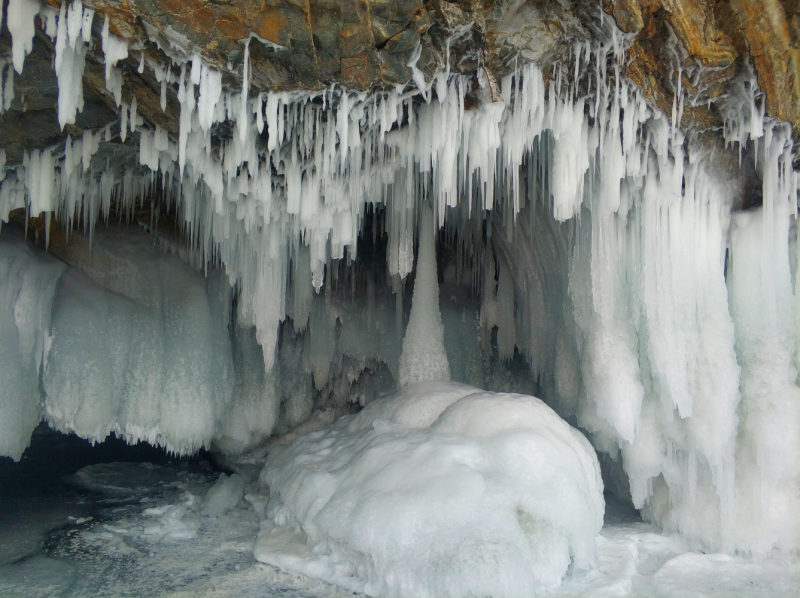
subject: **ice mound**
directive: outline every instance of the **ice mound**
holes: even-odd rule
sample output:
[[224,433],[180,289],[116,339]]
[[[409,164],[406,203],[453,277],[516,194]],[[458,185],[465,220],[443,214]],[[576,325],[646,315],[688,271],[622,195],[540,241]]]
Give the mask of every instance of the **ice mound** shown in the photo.
[[270,489],[270,501],[255,550],[257,560],[325,580],[373,596],[530,596],[540,589],[557,586],[573,559],[575,567],[586,568],[593,563],[596,537],[603,524],[603,488],[596,454],[584,436],[558,417],[545,403],[531,396],[485,392],[463,385],[439,382],[409,386],[396,395],[373,403],[358,415],[340,420],[325,430],[302,436],[290,445],[274,447],[259,480]]
[[207,493],[204,506],[202,510],[202,515],[212,517],[218,517],[225,514],[239,503],[244,493],[245,479],[242,475],[234,473],[231,476],[221,473],[219,478],[215,485],[211,487]]

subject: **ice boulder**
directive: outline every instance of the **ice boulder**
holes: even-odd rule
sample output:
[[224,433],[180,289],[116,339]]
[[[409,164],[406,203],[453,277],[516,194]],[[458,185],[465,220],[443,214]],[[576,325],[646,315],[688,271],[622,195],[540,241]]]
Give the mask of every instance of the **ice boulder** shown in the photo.
[[244,493],[245,479],[242,475],[234,473],[230,477],[222,472],[217,482],[208,491],[202,511],[202,515],[212,517],[218,517],[223,515],[238,505]]
[[[486,392],[455,384],[439,382],[406,387],[399,394],[373,403],[356,416],[342,419],[327,429],[302,436],[289,445],[275,447],[268,457],[259,482],[270,489],[270,501],[255,550],[256,559],[374,596],[531,596],[543,589],[558,586],[572,561],[577,568],[588,568],[594,560],[595,539],[603,523],[604,500],[598,460],[588,441],[539,399],[530,396]],[[411,417],[416,410],[425,417]]]

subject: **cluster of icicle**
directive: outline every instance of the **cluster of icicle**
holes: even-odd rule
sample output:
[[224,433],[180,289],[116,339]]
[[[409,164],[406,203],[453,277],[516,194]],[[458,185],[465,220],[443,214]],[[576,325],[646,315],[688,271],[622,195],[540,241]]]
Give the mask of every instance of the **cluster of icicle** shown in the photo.
[[[677,126],[683,110],[679,79],[672,119],[648,108],[617,73],[602,79],[596,94],[597,121],[588,133],[589,162],[581,200],[586,216],[577,226],[577,239],[569,276],[569,293],[573,308],[582,385],[576,416],[583,427],[593,433],[596,446],[621,461],[630,483],[632,501],[651,518],[708,548],[751,550],[765,553],[777,547],[797,548],[800,529],[792,515],[799,507],[797,467],[800,463],[800,391],[798,387],[800,290],[797,284],[798,174],[792,170],[791,127],[764,117],[764,100],[750,80],[724,104],[726,141],[742,147],[752,140],[763,179],[763,207],[731,215],[733,188],[716,171],[712,151],[692,148]],[[570,215],[560,211],[555,193],[555,218]],[[559,153],[556,147],[553,166],[557,178]],[[624,58],[617,47],[614,65]]]
[[[557,401],[570,406],[599,449],[623,463],[634,504],[662,524],[708,546],[767,552],[775,547],[797,548],[799,535],[797,485],[800,453],[798,368],[800,364],[800,277],[791,277],[797,266],[798,174],[793,171],[790,129],[764,116],[762,99],[751,82],[728,102],[725,135],[730,143],[755,142],[764,182],[763,208],[730,217],[731,204],[706,155],[690,152],[679,128],[683,102],[679,87],[671,119],[646,104],[640,92],[619,75],[624,43],[612,32],[610,44],[582,43],[575,46],[573,85],[557,70],[547,90],[539,68],[527,64],[501,81],[502,101],[465,111],[466,77],[442,72],[427,87],[412,63],[416,88],[354,93],[337,87],[321,92],[250,94],[247,49],[240,93],[222,90],[221,75],[186,48],[170,47],[171,65],[144,64],[162,83],[162,98],[176,84],[181,108],[179,139],[141,121],[134,102],[122,105],[117,62],[128,55],[127,44],[109,34],[107,22],[103,30],[107,85],[122,110],[120,137],[138,133],[140,168],[123,170],[91,160],[101,140],[117,136],[108,127],[62,146],[30,151],[22,164],[1,171],[0,217],[21,206],[34,215],[53,212],[70,227],[80,218],[89,232],[98,218],[108,217],[113,201],[123,207],[159,188],[181,213],[197,263],[219,262],[239,291],[241,317],[256,324],[267,371],[272,367],[277,325],[284,318],[290,248],[299,237],[310,250],[310,277],[318,290],[331,260],[354,256],[361,217],[368,202],[387,206],[390,272],[401,279],[411,271],[418,207],[430,203],[439,226],[458,205],[479,206],[483,215],[500,200],[508,213],[516,215],[526,195],[521,175],[549,132],[540,192],[556,220],[574,222],[575,240],[566,284],[572,309],[552,344],[575,356],[556,359]],[[47,34],[55,39],[60,123],[70,123],[81,106],[79,83],[94,15],[77,1],[57,13],[35,0],[10,0],[7,23],[13,38],[13,68],[19,73],[31,44],[34,16],[41,13]],[[222,121],[234,122],[234,136],[214,148],[211,129]],[[535,312],[538,298],[518,288],[521,316]],[[3,105],[14,79],[7,74]]]

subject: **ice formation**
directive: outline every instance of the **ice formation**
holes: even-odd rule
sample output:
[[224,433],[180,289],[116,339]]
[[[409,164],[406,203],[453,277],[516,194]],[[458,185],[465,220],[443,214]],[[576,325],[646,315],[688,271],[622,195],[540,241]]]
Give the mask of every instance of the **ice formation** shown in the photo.
[[800,520],[794,515],[800,511],[797,464],[800,453],[800,389],[798,385],[798,339],[797,322],[799,307],[797,256],[792,274],[789,239],[793,232],[795,257],[798,245],[796,182],[792,183],[791,156],[786,130],[768,122],[764,127],[763,163],[764,173],[763,206],[757,209],[735,214],[731,232],[731,271],[729,277],[731,310],[736,326],[736,352],[742,367],[741,377],[740,438],[736,448],[737,510],[741,533],[736,544],[763,553],[778,547],[796,547],[800,537]]
[[131,441],[143,439],[176,452],[189,452],[199,449],[213,436],[231,401],[233,382],[232,350],[227,327],[228,296],[226,282],[194,272],[176,257],[166,259],[148,243],[147,236],[111,239],[105,234],[97,243],[116,249],[107,251],[98,248],[86,258],[85,273],[72,270],[63,276],[55,297],[52,318],[53,339],[42,381],[46,399],[46,417],[51,426],[64,432],[74,432],[85,438],[102,439],[112,432]]
[[[784,516],[797,511],[800,278],[798,271],[798,173],[792,170],[793,150],[789,127],[764,115],[764,99],[751,76],[726,97],[724,137],[744,155],[756,158],[764,205],[731,217],[732,195],[712,155],[684,137],[679,126],[684,98],[678,84],[674,112],[669,116],[647,105],[642,93],[619,74],[625,40],[604,20],[602,41],[578,42],[571,57],[575,76],[556,66],[547,81],[536,65],[523,65],[500,82],[501,100],[466,109],[464,100],[488,81],[443,72],[427,83],[417,69],[409,86],[356,93],[336,86],[319,92],[253,92],[245,75],[241,89],[222,88],[221,77],[194,49],[154,36],[171,62],[143,64],[161,84],[163,109],[169,92],[181,103],[178,138],[139,118],[134,107],[121,102],[119,61],[128,54],[127,45],[103,28],[107,86],[120,104],[120,124],[53,146],[25,151],[23,160],[0,169],[0,219],[17,208],[83,230],[94,241],[97,221],[132,211],[139,200],[156,190],[179,219],[188,244],[179,257],[198,269],[223,268],[225,279],[193,280],[186,295],[137,296],[132,280],[117,295],[84,281],[78,267],[50,286],[54,268],[36,284],[37,319],[19,321],[6,291],[24,286],[6,259],[16,251],[3,244],[2,346],[22,347],[18,338],[48,339],[56,329],[51,351],[18,352],[28,389],[37,389],[40,375],[46,396],[40,398],[52,423],[97,440],[114,429],[132,440],[146,437],[186,453],[217,438],[233,452],[269,436],[280,415],[276,389],[292,387],[284,415],[297,424],[311,413],[309,394],[328,383],[346,355],[360,363],[381,362],[397,381],[403,322],[403,280],[412,271],[416,224],[427,205],[443,235],[457,245],[459,263],[468,262],[480,300],[480,340],[484,356],[492,352],[492,329],[500,358],[523,357],[551,405],[585,429],[647,516],[704,548],[764,552],[797,549],[800,536]],[[357,240],[369,213],[381,210],[379,233],[387,236],[386,262],[393,299],[380,297],[367,319],[343,308],[328,294],[343,264],[357,260]],[[77,2],[57,13],[42,7],[46,31],[60,43],[59,114],[63,125],[81,106],[76,83],[92,17]],[[19,73],[31,44],[38,1],[11,0],[6,20],[13,39],[12,67]],[[3,421],[34,422],[36,395],[3,394]],[[96,151],[116,133],[138,147],[138,164],[97,159]],[[136,337],[134,315],[154,332],[139,341],[172,348],[160,362],[147,350],[125,354],[122,333]],[[15,428],[2,450],[17,456],[29,431]],[[239,348],[233,349],[226,308],[234,294]],[[172,301],[196,310],[197,321],[185,329]],[[278,337],[287,314],[304,344]],[[235,132],[221,141],[211,133],[223,121]],[[82,398],[64,393],[67,384],[86,385]],[[98,322],[89,304],[118,319]],[[14,77],[5,66],[4,107]],[[106,399],[101,379],[109,380],[114,392]],[[300,361],[312,377],[295,375]],[[217,353],[214,338],[226,344],[226,352]]]
[[444,343],[444,334],[439,307],[438,275],[436,265],[433,212],[427,207],[421,214],[419,238],[419,250],[411,314],[403,343],[403,351],[400,358],[398,383],[400,387],[415,383],[450,379],[450,370]]
[[[409,385],[400,394],[370,404],[355,418],[344,418],[326,430],[301,437],[290,445],[272,449],[260,480],[270,488],[269,520],[279,527],[263,526],[255,552],[259,560],[331,581],[346,588],[376,596],[461,596],[476,595],[530,596],[542,588],[558,585],[572,559],[577,568],[586,568],[593,562],[595,536],[602,526],[604,505],[598,461],[589,442],[541,401],[531,396],[484,392],[467,386],[441,382]],[[293,531],[306,541],[309,550],[288,549],[282,538]]]
[[62,262],[48,256],[39,255],[23,242],[0,237],[0,280],[2,284],[0,310],[0,360],[4,366],[0,370],[0,406],[2,410],[0,421],[0,453],[18,460],[28,445],[31,432],[42,418],[43,408],[39,388],[41,372],[52,342],[49,324],[51,318],[55,288],[66,268]]
[[12,38],[12,58],[14,69],[18,73],[22,73],[25,56],[31,52],[35,33],[34,19],[41,7],[41,0],[9,0],[6,21],[7,26]]
[[219,517],[234,508],[241,500],[243,496],[246,479],[241,475],[235,473],[229,476],[222,473],[215,485],[211,487],[206,495],[204,504],[200,514],[211,517]]

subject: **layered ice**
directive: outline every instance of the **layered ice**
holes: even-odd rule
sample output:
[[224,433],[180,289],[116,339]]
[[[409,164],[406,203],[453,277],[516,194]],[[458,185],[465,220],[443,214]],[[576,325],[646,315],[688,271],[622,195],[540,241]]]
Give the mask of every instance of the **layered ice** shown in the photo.
[[[344,418],[326,430],[301,437],[291,445],[273,448],[260,479],[270,490],[269,525],[262,527],[255,553],[258,560],[308,574],[372,596],[449,596],[488,595],[529,596],[543,588],[557,586],[570,565],[587,569],[594,561],[596,535],[602,526],[604,503],[598,461],[589,442],[538,399],[530,396],[487,392],[454,383],[432,382],[408,386],[399,394],[367,406],[356,418]],[[308,548],[286,548],[287,532],[301,538]]]

